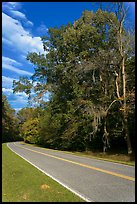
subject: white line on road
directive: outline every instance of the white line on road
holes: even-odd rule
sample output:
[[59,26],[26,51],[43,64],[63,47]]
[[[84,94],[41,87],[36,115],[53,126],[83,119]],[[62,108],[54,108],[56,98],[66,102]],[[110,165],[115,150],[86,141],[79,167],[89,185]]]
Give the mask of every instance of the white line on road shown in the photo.
[[11,148],[10,146],[9,148],[9,142],[7,145],[9,149],[22,158],[28,162],[35,167],[48,176],[60,184],[64,187],[66,188],[81,198],[87,202],[94,202],[94,201],[88,198],[75,190],[71,188],[65,184],[63,183],[59,180],[48,173],[44,170],[40,168],[28,160],[22,156],[20,155],[12,149]]

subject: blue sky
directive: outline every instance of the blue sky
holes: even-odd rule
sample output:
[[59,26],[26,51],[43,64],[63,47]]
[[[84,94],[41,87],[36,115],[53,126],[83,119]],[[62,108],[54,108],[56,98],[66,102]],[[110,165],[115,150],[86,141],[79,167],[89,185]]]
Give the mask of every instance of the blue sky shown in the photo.
[[[98,7],[97,3],[91,2],[3,2],[2,5],[2,91],[7,97],[11,107],[18,111],[19,110],[27,105],[27,97],[25,93],[19,93],[13,94],[12,87],[13,79],[18,80],[20,76],[25,76],[30,77],[34,72],[34,67],[26,58],[28,52],[36,52],[44,53],[42,44],[41,39],[42,36],[47,34],[48,28],[56,26],[59,27],[62,25],[66,25],[68,22],[72,23],[76,20],[81,17],[83,10],[91,10],[96,11]],[[135,20],[135,9],[134,2],[130,2],[130,7],[128,13],[128,20],[129,26],[133,25]],[[49,95],[45,96],[45,100],[48,100],[48,96]]]

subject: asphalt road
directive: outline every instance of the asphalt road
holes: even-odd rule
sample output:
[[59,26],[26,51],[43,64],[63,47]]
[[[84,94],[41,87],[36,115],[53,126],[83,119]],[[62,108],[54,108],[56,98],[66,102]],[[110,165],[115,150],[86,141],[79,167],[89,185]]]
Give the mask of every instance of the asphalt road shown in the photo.
[[67,188],[84,199],[85,201],[92,202],[135,202],[135,167],[128,166],[100,160],[79,156],[77,156],[59,151],[46,149],[44,148],[36,147],[23,143],[17,142],[12,143],[8,143],[8,147],[17,154],[43,172]]

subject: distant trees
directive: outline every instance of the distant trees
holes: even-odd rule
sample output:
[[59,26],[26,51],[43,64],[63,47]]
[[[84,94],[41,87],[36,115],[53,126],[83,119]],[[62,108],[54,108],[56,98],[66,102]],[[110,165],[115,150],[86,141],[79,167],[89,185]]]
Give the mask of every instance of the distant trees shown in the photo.
[[5,95],[3,93],[2,95],[2,142],[6,142],[13,141],[21,139],[18,135],[19,134],[18,123],[19,122],[17,118],[15,117],[15,113],[14,109],[11,108]]
[[[54,148],[76,150],[101,149],[105,152],[109,149],[113,149],[113,145],[121,142],[121,148],[126,149],[125,143],[127,142],[128,148],[128,153],[131,154],[133,145],[134,132],[131,127],[134,123],[134,104],[135,100],[134,96],[135,92],[134,75],[135,68],[133,39],[134,35],[129,34],[124,28],[123,22],[124,18],[123,8],[122,6],[118,13],[122,12],[120,20],[115,13],[99,10],[95,13],[88,11],[84,11],[81,17],[72,24],[65,25],[58,28],[49,28],[49,37],[42,37],[44,50],[49,51],[45,58],[44,54],[29,53],[27,57],[35,66],[35,72],[32,78],[32,85],[27,78],[23,79],[21,77],[19,82],[14,82],[14,92],[23,91],[23,89],[30,98],[32,89],[37,94],[36,98],[40,105],[42,112],[37,121],[33,121],[34,117],[29,121],[24,122],[22,132],[26,131],[35,138],[35,133],[30,131],[30,126],[38,126],[36,135],[39,137],[39,142],[46,146]],[[50,91],[50,101],[46,103],[43,102],[43,96],[47,91]]]
[[39,118],[42,113],[42,110],[38,107],[36,108],[24,108],[19,111],[18,110],[17,117],[20,122],[18,123],[20,123],[19,128],[20,134],[19,132],[20,137],[24,139],[25,142],[31,143],[35,143],[39,144],[41,139],[40,140],[39,133]]

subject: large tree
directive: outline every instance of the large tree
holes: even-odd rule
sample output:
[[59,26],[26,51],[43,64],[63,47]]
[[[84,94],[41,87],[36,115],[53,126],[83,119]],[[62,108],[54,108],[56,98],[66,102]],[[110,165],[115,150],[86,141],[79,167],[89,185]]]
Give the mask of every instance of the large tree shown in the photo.
[[[47,90],[51,92],[47,120],[51,121],[50,126],[52,134],[50,134],[49,140],[53,144],[59,145],[60,144],[66,148],[78,148],[84,149],[89,146],[98,135],[103,146],[104,152],[109,146],[109,141],[111,137],[107,123],[108,123],[108,115],[112,117],[110,113],[113,113],[116,109],[120,118],[121,116],[122,105],[125,104],[125,99],[121,97],[123,90],[125,95],[125,76],[120,75],[120,70],[123,70],[122,59],[123,59],[120,52],[120,43],[124,38],[125,41],[122,47],[122,54],[126,46],[127,35],[126,31],[121,24],[117,16],[112,12],[103,11],[99,9],[96,13],[88,11],[83,12],[82,17],[73,23],[75,24],[70,24],[56,28],[49,29],[49,37],[42,37],[44,50],[49,52],[46,56],[35,53],[29,53],[27,59],[31,61],[35,66],[35,72],[32,77],[33,87],[28,79],[22,79],[18,82],[14,82],[14,91],[21,91],[25,90],[26,94],[31,94],[31,87],[37,94],[39,100]],[[125,131],[125,113],[123,119],[118,122],[123,125]],[[127,131],[125,134],[126,139],[128,139]],[[46,125],[45,132],[48,131]],[[122,29],[122,34],[120,33],[120,29]],[[53,125],[57,123],[59,125]]]

